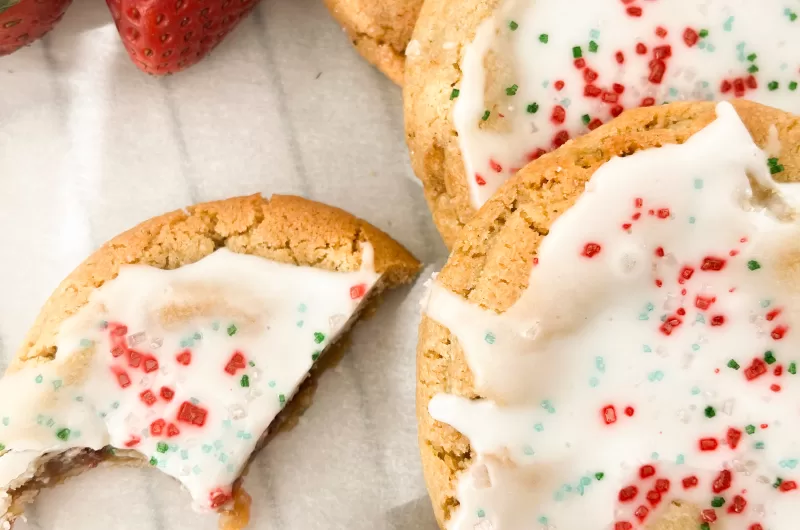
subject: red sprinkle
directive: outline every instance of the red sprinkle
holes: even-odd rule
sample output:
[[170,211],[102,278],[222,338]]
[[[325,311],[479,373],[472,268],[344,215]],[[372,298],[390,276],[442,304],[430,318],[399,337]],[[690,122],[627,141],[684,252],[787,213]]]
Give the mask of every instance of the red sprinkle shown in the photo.
[[716,315],[712,317],[711,322],[711,326],[721,326],[725,323],[725,319],[723,315]]
[[171,401],[173,399],[174,395],[174,391],[168,387],[164,386],[162,386],[160,390],[160,395],[163,399],[167,401]]
[[498,173],[502,172],[502,166],[497,162],[493,159],[489,159],[489,164],[492,170]]
[[633,500],[638,494],[638,488],[635,486],[629,486],[624,488],[619,491],[619,501],[623,502],[627,502]]
[[586,257],[591,258],[600,253],[602,248],[599,244],[590,242],[585,245],[583,250],[582,255]]
[[670,481],[667,479],[662,479],[657,479],[655,489],[660,492],[663,493],[668,492],[670,488]]
[[776,326],[771,333],[771,337],[775,340],[779,340],[783,338],[788,329],[786,326]]
[[699,447],[701,451],[712,451],[717,449],[718,445],[718,441],[714,438],[704,438],[699,440]]
[[647,98],[643,98],[640,106],[644,107],[648,107],[656,105],[655,104],[655,99],[652,97],[645,97]]
[[133,435],[131,435],[130,439],[124,443],[125,446],[129,448],[133,447],[137,445],[141,442],[141,438],[137,436]]
[[557,91],[561,91],[564,87],[565,86],[565,82],[563,80],[559,80],[554,83],[554,86]]
[[669,217],[670,215],[670,210],[667,208],[663,208],[658,210],[657,215],[660,219],[665,219]]
[[691,279],[692,276],[694,272],[694,268],[693,268],[689,266],[685,266],[681,269],[680,274],[679,283],[684,283],[684,281]]
[[568,131],[560,131],[554,136],[552,144],[554,148],[558,148],[567,142],[570,138]]
[[754,358],[752,362],[751,366],[745,369],[744,374],[747,380],[750,381],[755,379],[761,376],[767,372],[767,368],[766,364],[762,359],[758,358]]
[[664,257],[665,253],[663,247],[657,247],[655,251],[655,255],[658,257]]
[[607,425],[615,423],[617,419],[615,407],[612,405],[607,405],[602,410],[602,415],[603,419]]
[[634,415],[635,411],[633,407],[631,406],[629,406],[625,408],[624,412],[627,416],[631,417]]
[[705,522],[715,522],[718,518],[714,509],[705,509],[701,511],[701,520]]
[[658,37],[662,38],[666,37],[668,33],[666,29],[662,26],[658,26],[655,31],[655,33]]
[[579,59],[575,59],[574,64],[576,68],[580,70],[584,68],[586,64],[585,60],[582,58],[577,58]]
[[480,186],[482,186],[486,184],[486,182],[484,178],[481,175],[477,174],[475,176],[476,183]]
[[155,395],[152,391],[148,389],[140,393],[140,397],[141,401],[145,403],[147,406],[151,406],[156,403],[157,399]]
[[236,351],[228,362],[225,367],[225,372],[235,376],[237,369],[242,369],[246,368],[245,357],[240,351]]
[[612,86],[613,91],[617,94],[621,94],[625,92],[625,88],[622,84],[616,83],[615,82]]
[[715,493],[719,493],[726,490],[731,487],[732,479],[732,473],[728,470],[722,470],[714,481],[712,485],[712,491]]
[[128,327],[122,324],[113,323],[109,323],[109,331],[110,335],[118,337],[124,337],[128,332]]
[[661,332],[668,336],[671,335],[672,331],[676,328],[682,324],[682,320],[674,316],[668,316],[659,328]]
[[142,354],[138,352],[134,351],[130,351],[129,356],[129,366],[134,368],[138,368],[140,366],[142,358]]
[[172,423],[170,423],[167,428],[167,437],[171,438],[180,434],[180,431],[177,426]]
[[182,403],[177,416],[178,421],[199,426],[203,426],[206,420],[207,410],[195,405],[187,401]]
[[613,117],[617,117],[624,111],[624,107],[620,105],[615,105],[611,108],[610,112]]
[[565,120],[566,114],[566,110],[561,105],[556,105],[553,109],[551,116],[551,121],[556,124],[563,124]]
[[593,118],[587,126],[589,130],[594,130],[596,129],[602,125],[602,121],[597,118]]
[[182,365],[187,366],[191,363],[192,356],[191,351],[187,349],[178,354],[176,357],[177,362]]
[[646,496],[647,500],[651,503],[652,506],[656,506],[661,500],[661,495],[658,491],[654,490],[650,490],[647,494]]
[[210,507],[215,509],[220,507],[227,503],[231,499],[230,495],[226,494],[219,489],[213,491],[209,494],[210,502]]
[[150,428],[151,435],[156,436],[160,436],[166,426],[166,422],[162,419],[158,419],[151,423]]
[[695,306],[702,310],[707,310],[716,299],[713,297],[705,297],[698,295],[695,301]]
[[639,472],[640,478],[645,479],[655,474],[655,468],[651,465],[645,465],[640,468]]
[[773,320],[780,314],[781,310],[779,309],[775,309],[766,314],[766,319],[767,321],[771,321]]
[[776,393],[781,391],[781,386],[777,384],[772,384],[770,387],[771,390]]
[[789,481],[783,481],[780,485],[778,489],[782,492],[786,492],[797,489],[797,487],[798,487],[796,482],[791,480]]
[[723,269],[727,260],[720,258],[712,257],[708,256],[710,257],[705,257],[701,266],[701,270],[706,271],[719,271]]
[[641,198],[636,198],[634,201],[634,206],[637,208],[641,208],[643,205],[643,199]]
[[[545,154],[546,154],[546,150],[539,148],[537,148],[537,149],[528,153],[527,158],[528,161],[533,161],[539,158]],[[481,179],[482,183],[480,181],[479,184],[483,186],[486,182]]]
[[366,284],[358,284],[350,288],[350,297],[354,300],[363,297],[366,292]]
[[644,520],[647,516],[649,512],[649,510],[646,506],[642,505],[640,505],[636,510],[633,515],[641,522],[645,521]]
[[594,98],[599,96],[603,92],[600,88],[596,86],[591,84],[587,84],[584,88],[584,96]]
[[631,6],[626,9],[627,14],[632,17],[641,17],[642,15],[642,11],[641,7],[635,6]]
[[663,59],[671,57],[671,45],[663,45],[654,48],[653,50],[655,59]]
[[646,45],[642,43],[638,43],[636,46],[636,53],[640,55],[643,55],[647,53],[647,47]]
[[151,373],[159,368],[159,364],[157,360],[152,356],[148,355],[143,357],[144,361],[144,371],[147,373]]
[[112,369],[116,375],[119,386],[124,389],[131,385],[131,381],[129,376],[124,370],[116,369]]
[[736,495],[733,499],[732,503],[728,508],[728,513],[742,513],[746,506],[747,502],[741,495]]
[[683,39],[686,45],[690,47],[694,46],[699,40],[699,36],[697,32],[693,29],[687,27],[683,34]]
[[614,528],[614,530],[630,530],[633,528],[632,524],[626,521],[622,521],[620,522],[616,522]]
[[688,489],[693,488],[697,486],[699,482],[697,477],[692,475],[692,476],[685,477],[682,481],[682,482],[684,489]]
[[616,61],[619,63],[617,64],[623,64],[625,60],[623,52],[619,51],[615,54]]
[[730,427],[727,432],[726,437],[728,445],[733,449],[736,449],[742,437],[742,432],[736,428]]

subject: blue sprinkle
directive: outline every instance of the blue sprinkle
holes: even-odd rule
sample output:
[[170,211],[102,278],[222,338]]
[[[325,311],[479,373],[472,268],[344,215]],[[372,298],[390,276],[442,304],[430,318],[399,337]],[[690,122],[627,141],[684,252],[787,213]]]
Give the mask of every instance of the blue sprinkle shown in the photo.
[[298,307],[298,312],[303,313],[307,310],[307,306],[305,304],[301,303]]
[[702,179],[698,178],[694,179],[694,188],[698,190],[702,189],[704,184]]
[[576,489],[580,496],[583,496],[584,494],[584,486],[582,485],[578,485]]
[[593,388],[598,386],[599,384],[599,380],[595,377],[591,377],[589,380],[589,386]]
[[689,224],[695,224],[696,218],[694,216],[690,216],[688,220]]
[[273,380],[272,380],[268,382],[268,385],[272,388],[274,388],[276,386],[276,382]]
[[588,477],[583,477],[580,479],[580,483],[585,486],[585,485],[589,485],[591,483],[591,479]]
[[212,324],[212,328],[214,331],[218,331],[220,326],[219,322],[215,322],[213,323]]
[[485,512],[483,509],[479,509],[478,511],[477,509],[477,515],[480,519],[481,518],[485,517]]
[[233,473],[235,472],[235,468],[231,462],[230,464],[228,464],[226,469],[228,473]]
[[696,322],[700,322],[699,323],[705,324],[705,320],[703,316],[703,315],[698,314],[696,317]]
[[732,31],[733,23],[735,18],[734,16],[730,16],[725,22],[723,25],[724,31],[728,32]]
[[9,417],[3,417],[2,422],[4,426],[8,426],[10,421]]
[[203,444],[202,449],[203,452],[207,454],[211,452],[213,449],[213,447],[212,446],[207,444]]
[[697,45],[699,49],[705,49],[706,45],[706,42],[704,41],[700,41]]
[[694,386],[691,390],[691,394],[693,395],[697,395],[700,393],[700,389],[696,386]]
[[761,307],[766,308],[771,304],[771,301],[769,300],[762,300],[760,303]]
[[779,464],[782,468],[795,469],[798,463],[798,459],[790,459],[788,460],[782,460]]
[[542,432],[544,429],[543,425],[542,423],[538,423],[534,425],[534,429],[538,432]]
[[304,321],[302,320],[298,321],[297,321],[296,325],[298,328],[302,328],[304,324]]
[[598,39],[600,36],[600,31],[596,29],[592,29],[590,32],[590,38],[593,39]]
[[486,343],[491,344],[489,345],[494,344],[496,339],[495,335],[491,332],[486,332],[484,339]]
[[644,345],[643,347],[643,351],[646,352],[652,352],[652,350],[648,345]]
[[180,451],[181,459],[183,460],[187,460],[189,457],[188,450],[184,450],[186,449]]
[[192,470],[195,475],[197,475],[201,473],[201,469],[199,466],[195,465]]
[[597,370],[604,374],[605,371],[605,365],[604,360],[602,356],[597,356],[595,359],[595,363]]
[[648,378],[651,382],[660,381],[664,378],[664,374],[661,370],[657,370],[648,374]]
[[92,340],[84,338],[85,339],[81,339],[80,343],[80,347],[83,348],[88,348],[92,346],[94,344]]
[[555,493],[554,498],[557,502],[559,502],[563,501],[564,497],[564,496],[563,492],[559,491]]
[[683,454],[678,454],[676,458],[676,464],[680,465],[685,463],[685,458]]
[[640,313],[638,318],[640,321],[644,321],[649,320],[649,316],[645,313]]
[[712,43],[708,43],[707,48],[707,49],[709,52],[713,52],[715,51],[715,47]]
[[54,390],[58,390],[62,385],[62,380],[58,379],[53,381],[52,384],[54,388]]
[[651,455],[652,460],[653,460],[657,461],[659,458],[659,453],[655,452],[654,451]]
[[217,450],[218,449],[222,448],[223,444],[221,440],[217,440],[214,442],[214,446]]
[[648,312],[653,311],[654,309],[654,305],[652,303],[648,303],[646,307]]
[[693,344],[692,343],[691,347],[693,351],[698,351],[700,348],[699,344],[695,344],[697,343]]
[[202,334],[199,332],[195,332],[193,336],[193,339],[196,340],[201,340],[202,338]]
[[531,446],[527,445],[526,444],[523,448],[523,451],[525,455],[530,456],[534,455],[534,452]]

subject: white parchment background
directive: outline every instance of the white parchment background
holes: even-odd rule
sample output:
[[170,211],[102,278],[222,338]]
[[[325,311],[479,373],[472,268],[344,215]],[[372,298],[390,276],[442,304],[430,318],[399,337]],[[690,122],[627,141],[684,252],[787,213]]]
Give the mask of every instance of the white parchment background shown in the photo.
[[[207,59],[180,75],[158,80],[139,73],[127,58],[103,0],[76,0],[60,26],[42,41],[0,61],[0,368],[8,363],[42,304],[64,276],[104,241],[144,220],[188,204],[248,193],[294,193],[341,207],[386,230],[430,266],[442,264],[447,253],[434,230],[418,184],[412,180],[403,136],[401,91],[359,58],[319,0],[263,0],[258,9]],[[388,295],[376,316],[358,325],[342,364],[322,378],[312,406],[296,429],[278,436],[258,457],[245,483],[254,500],[252,529],[435,529],[417,455],[414,409],[414,350],[421,284]],[[174,481],[155,470],[95,470],[43,494],[28,512],[29,520],[20,529],[214,530],[216,519],[191,512],[188,495]]]

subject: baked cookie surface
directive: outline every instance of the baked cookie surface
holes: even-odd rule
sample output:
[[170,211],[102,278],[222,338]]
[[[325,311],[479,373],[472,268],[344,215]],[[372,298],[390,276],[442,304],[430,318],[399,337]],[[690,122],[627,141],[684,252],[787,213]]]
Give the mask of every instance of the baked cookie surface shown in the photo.
[[[43,486],[55,484],[90,467],[106,463],[153,466],[179,480],[188,489],[197,508],[205,510],[242,509],[239,476],[253,455],[281,423],[302,412],[302,405],[292,400],[311,372],[312,379],[326,354],[349,328],[367,304],[384,290],[411,281],[420,264],[385,233],[341,210],[297,197],[275,195],[268,199],[255,195],[192,206],[145,222],[107,242],[62,282],[43,308],[0,385],[4,405],[0,451],[0,521],[12,523]],[[16,395],[12,408],[7,396]]]
[[757,4],[724,0],[703,4],[688,0],[677,3],[609,0],[569,2],[554,0],[469,0],[465,2],[430,0],[424,4],[413,38],[418,54],[408,56],[404,92],[407,139],[415,172],[422,181],[434,219],[448,246],[454,242],[459,230],[503,182],[531,160],[619,115],[624,109],[683,100],[749,99],[794,113],[800,112],[798,58],[789,51],[800,37],[794,29],[794,13],[777,0]]
[[423,0],[391,0],[387,1],[365,0],[324,0],[335,19],[342,25],[348,36],[360,54],[398,85],[403,85],[405,55]]
[[[463,230],[444,269],[435,279],[419,330],[417,408],[422,465],[438,522],[443,529],[589,528],[690,530],[717,517],[730,529],[791,528],[797,483],[789,448],[781,440],[797,440],[797,433],[779,418],[798,389],[793,377],[798,367],[789,333],[797,319],[797,226],[787,208],[778,204],[770,175],[778,182],[799,182],[797,117],[758,104],[739,101],[718,111],[713,103],[680,103],[636,109],[524,167],[489,200]],[[765,155],[752,144],[733,108]],[[606,307],[631,310],[608,315]],[[748,195],[750,177],[756,191]],[[767,205],[775,217],[762,213]]]

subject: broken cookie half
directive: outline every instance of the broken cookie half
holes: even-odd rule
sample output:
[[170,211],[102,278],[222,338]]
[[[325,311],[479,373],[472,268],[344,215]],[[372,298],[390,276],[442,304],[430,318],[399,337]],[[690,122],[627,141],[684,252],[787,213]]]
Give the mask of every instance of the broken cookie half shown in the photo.
[[[242,509],[244,494],[238,496],[240,475],[315,364],[352,324],[368,302],[384,289],[412,280],[420,264],[389,236],[342,211],[299,198],[252,196],[199,205],[153,219],[111,240],[75,270],[50,297],[0,386],[0,521],[7,529],[42,488],[58,483],[100,463],[121,463],[151,466],[176,478],[190,492],[195,508],[211,511]],[[245,517],[229,528],[246,525]]]

